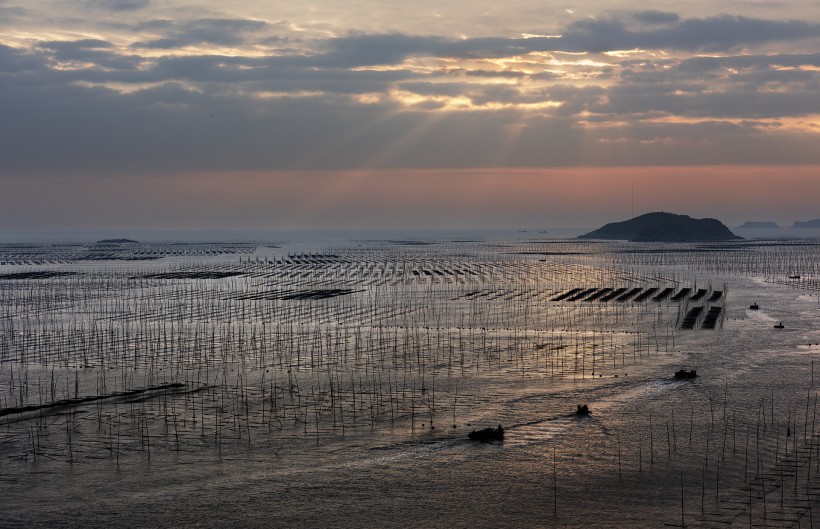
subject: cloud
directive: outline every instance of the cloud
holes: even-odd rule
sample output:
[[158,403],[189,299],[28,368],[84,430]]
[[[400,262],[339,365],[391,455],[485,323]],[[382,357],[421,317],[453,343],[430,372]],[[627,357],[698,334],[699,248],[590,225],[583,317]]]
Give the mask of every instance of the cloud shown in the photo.
[[0,74],[31,72],[40,70],[44,68],[44,61],[35,54],[0,44]]
[[0,2],[0,18],[7,24],[13,21],[30,13],[30,11],[24,8],[16,6],[8,7],[4,7],[2,2]]
[[152,0],[83,0],[84,3],[90,7],[107,10],[116,11],[133,11],[143,9],[149,6]]
[[[42,41],[27,49],[0,45],[0,115],[16,126],[0,130],[0,156],[5,173],[110,173],[126,167],[135,172],[324,169],[368,167],[446,167],[524,165],[746,163],[818,163],[817,131],[808,124],[817,114],[816,94],[820,91],[820,53],[795,53],[807,38],[818,35],[817,23],[757,20],[743,17],[681,18],[671,13],[643,11],[614,17],[576,20],[563,27],[560,37],[507,37],[455,38],[433,35],[348,33],[326,39],[294,38],[286,24],[237,18],[152,19],[124,26],[132,40],[104,35],[96,39]],[[707,49],[720,49],[719,57],[695,57]],[[232,48],[197,53],[198,45]]]
[[153,40],[134,43],[133,47],[138,48],[172,49],[197,44],[208,44],[230,46],[246,43],[251,35],[266,29],[267,22],[259,20],[219,18],[207,18],[181,22],[174,22],[167,20],[155,20],[139,25],[140,29],[164,33],[165,36]]
[[680,19],[679,15],[675,13],[659,11],[657,10],[646,10],[644,11],[638,11],[632,14],[632,17],[637,21],[649,24],[668,24],[676,22]]
[[314,58],[312,62],[318,65],[341,67],[350,67],[393,64],[400,63],[410,55],[440,55],[444,46],[447,41],[440,37],[418,36],[395,34],[369,35],[352,34],[348,36],[330,39],[323,43],[321,49],[326,52]]
[[728,68],[735,70],[756,70],[767,69],[774,65],[795,67],[804,65],[820,67],[820,53],[806,53],[802,54],[743,55],[720,57],[698,57],[686,59],[679,64],[676,69],[687,74],[698,73],[719,70],[724,70]]
[[715,51],[729,51],[742,46],[760,44],[776,41],[792,41],[812,37],[820,37],[820,24],[802,21],[773,21],[754,19],[738,16],[723,15],[702,19],[685,19],[658,29],[642,30],[631,30],[622,22],[616,19],[588,19],[571,23],[563,37],[559,39],[556,48],[565,51],[601,52],[639,48],[694,51],[702,50]]
[[[570,114],[531,114],[513,109],[446,113],[433,116],[421,108],[399,111],[391,104],[360,105],[341,95],[250,100],[233,93],[206,94],[177,83],[166,84],[124,95],[99,88],[59,85],[0,89],[0,113],[17,126],[0,130],[0,155],[6,175],[59,172],[113,174],[127,169],[131,173],[198,171],[325,169],[377,167],[427,167],[621,165],[745,163],[820,163],[816,136],[805,132],[760,128],[752,119],[747,123],[724,123],[709,114],[760,116],[764,109],[782,108],[780,114],[795,113],[791,106],[806,108],[812,104],[811,92],[793,98],[758,96],[745,103],[739,98],[696,95],[688,98],[574,87],[569,85],[551,88],[542,97],[561,98],[574,109]],[[704,123],[643,122],[636,117],[650,112],[674,112],[686,116],[706,116]],[[579,124],[573,113],[587,109],[603,119],[595,127]],[[498,101],[516,96],[499,87],[500,93],[488,89],[475,95]],[[442,87],[437,92],[457,93],[457,87]]]
[[[142,59],[135,55],[126,55],[121,53],[108,41],[97,39],[83,39],[70,41],[51,41],[39,43],[38,48],[49,60],[61,63],[72,62],[95,65],[96,71],[92,70],[89,75],[79,78],[92,79],[103,69],[108,72],[127,70],[136,70]],[[114,75],[109,73],[106,77],[110,79]]]
[[365,35],[350,35],[329,40],[322,45],[326,52],[316,62],[346,66],[381,64],[393,64],[415,55],[462,58],[495,58],[517,56],[532,52],[575,52],[598,53],[613,51],[639,49],[698,51],[729,51],[744,46],[765,44],[774,41],[793,41],[820,36],[820,24],[803,21],[774,21],[754,19],[738,16],[723,15],[709,18],[677,20],[661,28],[633,29],[620,19],[585,19],[572,22],[556,37],[508,38],[496,37],[449,40],[433,36],[411,36],[399,34]]
[[816,90],[794,89],[784,92],[762,92],[743,88],[716,92],[706,89],[683,92],[671,85],[663,85],[657,86],[647,85],[643,89],[633,86],[618,86],[607,91],[606,103],[594,105],[592,110],[596,113],[623,116],[633,116],[655,114],[662,114],[680,117],[749,119],[780,118],[810,115],[818,111]]
[[503,71],[479,70],[467,70],[462,72],[466,75],[474,77],[497,78],[521,78],[526,76],[525,73],[518,71],[511,71],[507,70]]

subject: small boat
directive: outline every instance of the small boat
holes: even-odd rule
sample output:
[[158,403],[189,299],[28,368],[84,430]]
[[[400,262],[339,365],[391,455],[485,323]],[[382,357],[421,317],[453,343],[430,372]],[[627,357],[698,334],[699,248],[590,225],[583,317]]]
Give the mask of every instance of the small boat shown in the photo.
[[750,311],[751,310],[759,310],[759,306],[756,302],[749,306]]
[[689,380],[698,377],[696,370],[689,371],[685,369],[680,370],[675,372],[674,377],[675,380]]
[[789,278],[792,279],[799,279],[802,277],[799,275],[790,275]]
[[774,328],[778,329],[782,329],[784,328],[784,324],[783,326],[782,322],[777,323],[779,324],[774,325]]
[[586,404],[582,405],[579,404],[575,413],[576,416],[586,416],[590,414],[590,410]]
[[472,440],[483,442],[499,441],[503,441],[504,437],[504,428],[499,424],[497,428],[490,427],[479,430],[474,430],[468,433],[468,438]]

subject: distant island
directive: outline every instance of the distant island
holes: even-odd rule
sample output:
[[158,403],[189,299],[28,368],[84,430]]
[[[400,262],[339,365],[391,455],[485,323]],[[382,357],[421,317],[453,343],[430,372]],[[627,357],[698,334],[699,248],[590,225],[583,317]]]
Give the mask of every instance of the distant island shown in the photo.
[[621,222],[610,223],[598,229],[578,237],[579,238],[619,240],[627,240],[639,242],[671,242],[694,241],[716,241],[735,240],[743,238],[734,234],[721,222],[713,218],[695,219],[689,216],[662,212],[652,212]]
[[781,227],[777,223],[770,221],[745,221],[742,225],[738,226],[738,229],[776,229]]
[[803,222],[799,221],[794,222],[792,228],[820,228],[820,219],[814,219],[807,221]]
[[96,244],[119,244],[134,243],[138,243],[138,241],[129,239],[120,238],[118,239],[105,239],[97,241]]

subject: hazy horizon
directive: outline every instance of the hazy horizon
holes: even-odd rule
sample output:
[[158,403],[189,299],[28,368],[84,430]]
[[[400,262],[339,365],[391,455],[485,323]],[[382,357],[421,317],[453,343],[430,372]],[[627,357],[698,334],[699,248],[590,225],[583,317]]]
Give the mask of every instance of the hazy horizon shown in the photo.
[[[431,240],[452,241],[474,240],[539,241],[573,239],[602,226],[536,228],[523,226],[519,228],[416,229],[408,228],[382,229],[314,229],[264,230],[260,229],[210,230],[131,230],[127,229],[91,230],[24,230],[18,231],[0,230],[0,244],[88,244],[107,239],[126,238],[141,243],[247,242],[260,244],[271,243],[295,243],[318,244],[317,249],[345,242],[389,240]],[[745,239],[820,239],[820,228],[796,228],[781,225],[776,228],[743,228],[739,226],[727,226],[731,231]]]

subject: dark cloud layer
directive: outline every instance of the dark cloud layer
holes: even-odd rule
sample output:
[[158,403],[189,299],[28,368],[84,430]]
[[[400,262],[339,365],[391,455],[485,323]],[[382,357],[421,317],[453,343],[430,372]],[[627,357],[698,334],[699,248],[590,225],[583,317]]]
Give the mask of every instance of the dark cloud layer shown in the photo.
[[[453,39],[432,35],[352,33],[322,40],[301,41],[286,32],[283,24],[249,19],[197,18],[187,21],[155,19],[128,26],[136,37],[128,47],[108,39],[46,40],[28,48],[0,45],[0,115],[15,126],[0,128],[0,157],[4,174],[103,172],[162,172],[204,170],[268,170],[316,168],[710,164],[725,163],[820,163],[816,129],[805,123],[818,113],[820,54],[803,50],[820,39],[820,25],[807,21],[772,21],[733,16],[687,19],[669,12],[641,11],[616,17],[578,20],[564,27],[559,37]],[[93,7],[118,11],[140,9],[148,2],[95,0]],[[226,53],[220,47],[253,47],[255,54]],[[188,46],[214,47],[212,52],[174,53]],[[639,55],[608,53],[639,49]],[[708,51],[717,57],[694,56]]]
[[249,34],[264,30],[267,25],[264,21],[235,19],[199,19],[192,21],[181,23],[164,20],[157,20],[141,25],[142,30],[152,30],[163,33],[167,36],[144,42],[137,42],[133,47],[140,48],[172,49],[195,44],[206,44],[232,46],[247,43]]
[[454,41],[435,37],[423,37],[400,35],[351,35],[331,40],[327,44],[332,53],[321,56],[343,66],[374,64],[390,64],[414,55],[469,58],[516,56],[531,52],[582,52],[597,53],[640,48],[691,51],[730,51],[742,46],[757,45],[775,41],[789,41],[820,36],[820,24],[801,21],[769,21],[726,15],[703,19],[678,19],[662,13],[647,14],[643,12],[642,18],[653,18],[656,23],[663,22],[662,27],[633,29],[620,19],[587,19],[574,22],[565,28],[561,36],[525,38],[471,38]]
[[[340,98],[287,98],[258,102],[252,107],[239,97],[205,95],[178,85],[168,84],[123,96],[104,89],[51,88],[14,92],[1,89],[0,112],[18,126],[0,131],[0,150],[6,174],[52,172],[143,172],[201,170],[268,170],[313,168],[523,166],[711,164],[720,163],[819,163],[814,135],[763,130],[750,123],[733,124],[716,120],[698,124],[636,122],[629,126],[581,127],[572,116],[525,116],[515,111],[461,112],[438,117],[419,110],[399,112],[382,105],[355,106]],[[614,96],[606,111],[617,105],[634,113],[650,113],[669,103],[662,98]],[[731,104],[731,97],[697,103],[686,101],[688,107],[713,105],[715,109]],[[737,111],[752,114],[771,101],[752,100]],[[575,94],[579,110],[597,99],[598,94]],[[508,137],[509,127],[521,128],[512,144]]]
[[152,0],[84,0],[85,4],[91,7],[114,11],[133,11],[145,8],[149,6]]
[[666,12],[655,10],[647,10],[643,11],[639,11],[633,14],[634,19],[640,22],[651,24],[663,24],[676,22],[681,18],[676,13]]
[[43,69],[45,65],[45,61],[41,56],[34,54],[18,50],[18,49],[6,46],[0,44],[0,73],[5,74],[19,74],[23,72],[33,72]]

